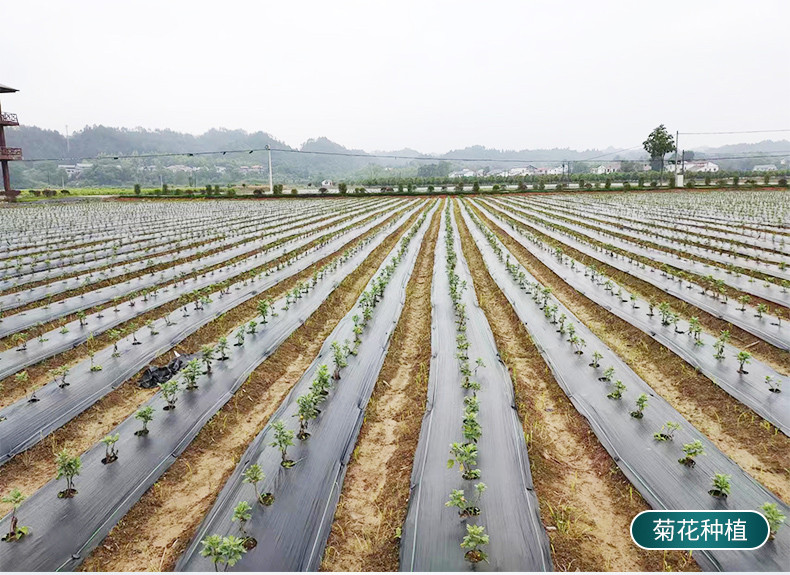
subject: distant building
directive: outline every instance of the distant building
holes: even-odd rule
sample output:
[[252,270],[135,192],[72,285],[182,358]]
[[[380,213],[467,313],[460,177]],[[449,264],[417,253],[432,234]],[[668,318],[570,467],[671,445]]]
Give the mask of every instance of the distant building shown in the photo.
[[164,168],[173,173],[183,172],[190,173],[195,171],[199,168],[194,168],[189,166],[183,165],[171,165]]
[[622,165],[618,162],[610,162],[612,163],[603,164],[591,170],[591,173],[600,175],[614,173],[620,171]]
[[772,164],[765,164],[761,165],[755,165],[752,170],[752,171],[757,172],[766,172],[777,171],[777,169],[776,165]]
[[82,172],[87,170],[93,167],[93,164],[87,163],[78,163],[76,164],[62,165],[58,165],[57,168],[64,170],[67,174],[69,178],[79,176]]
[[328,188],[332,187],[334,184],[332,180],[326,179],[321,182],[321,187]]
[[685,171],[693,173],[714,173],[719,171],[719,166],[713,162],[703,161],[699,161],[695,162],[685,162]]

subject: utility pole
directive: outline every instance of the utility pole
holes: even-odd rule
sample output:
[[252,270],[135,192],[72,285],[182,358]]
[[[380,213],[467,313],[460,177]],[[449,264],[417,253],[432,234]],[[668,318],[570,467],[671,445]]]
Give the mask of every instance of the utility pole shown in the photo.
[[70,152],[69,131],[67,123],[66,125],[66,136],[67,152],[67,156]]
[[269,179],[269,185],[270,191],[273,195],[273,180],[272,167],[271,154],[271,150],[269,145],[266,145],[266,149],[268,153],[268,157]]

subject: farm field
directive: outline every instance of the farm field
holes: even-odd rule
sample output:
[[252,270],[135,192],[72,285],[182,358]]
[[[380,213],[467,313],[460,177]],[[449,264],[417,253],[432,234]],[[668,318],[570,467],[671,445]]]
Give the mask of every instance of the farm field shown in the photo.
[[[790,559],[790,193],[778,190],[503,194],[307,198],[36,202],[0,206],[0,515],[0,571],[171,571],[788,571]],[[755,510],[767,518],[772,538],[758,550],[649,551],[634,544],[628,531],[633,517],[646,510]]]

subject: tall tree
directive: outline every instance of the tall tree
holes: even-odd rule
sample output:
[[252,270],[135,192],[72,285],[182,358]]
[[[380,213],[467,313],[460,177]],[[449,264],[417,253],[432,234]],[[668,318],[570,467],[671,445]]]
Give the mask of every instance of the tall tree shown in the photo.
[[651,132],[647,139],[643,143],[643,148],[650,154],[652,167],[655,171],[657,165],[660,171],[660,181],[663,182],[664,156],[669,153],[675,151],[676,148],[673,136],[668,133],[664,125],[661,124]]

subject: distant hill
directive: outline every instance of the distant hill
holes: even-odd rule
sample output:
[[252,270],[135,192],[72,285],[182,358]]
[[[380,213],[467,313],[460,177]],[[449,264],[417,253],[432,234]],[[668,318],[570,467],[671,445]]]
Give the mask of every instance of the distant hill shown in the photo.
[[[137,182],[152,186],[162,181],[181,186],[211,183],[266,182],[268,177],[266,153],[245,154],[205,155],[113,160],[112,156],[172,153],[196,153],[223,150],[261,149],[268,145],[279,150],[272,153],[277,180],[289,183],[317,183],[325,179],[353,181],[375,177],[382,179],[416,176],[418,168],[439,160],[446,161],[452,170],[463,168],[482,169],[499,169],[521,165],[507,160],[522,159],[524,166],[563,161],[598,163],[620,159],[641,159],[647,157],[642,149],[622,151],[612,148],[579,151],[565,148],[522,150],[503,150],[474,146],[449,151],[437,156],[430,156],[409,148],[393,151],[378,151],[373,154],[406,157],[402,158],[378,158],[362,150],[350,149],[323,137],[308,140],[299,148],[293,148],[264,132],[247,132],[243,130],[213,129],[199,135],[163,130],[115,128],[98,125],[86,127],[70,135],[68,146],[64,134],[27,125],[7,130],[8,146],[22,147],[26,159],[72,158],[60,161],[12,164],[14,182],[19,188],[66,183],[65,171],[57,169],[58,164],[72,164],[82,160],[94,166],[68,180],[70,186],[95,186],[130,185]],[[768,141],[755,144],[739,144],[696,150],[696,158],[753,154],[757,152],[785,152],[790,150],[790,141]],[[765,160],[726,160],[721,162],[724,169],[748,169],[756,163],[774,163],[782,158]],[[90,160],[97,156],[109,156],[105,159]]]

